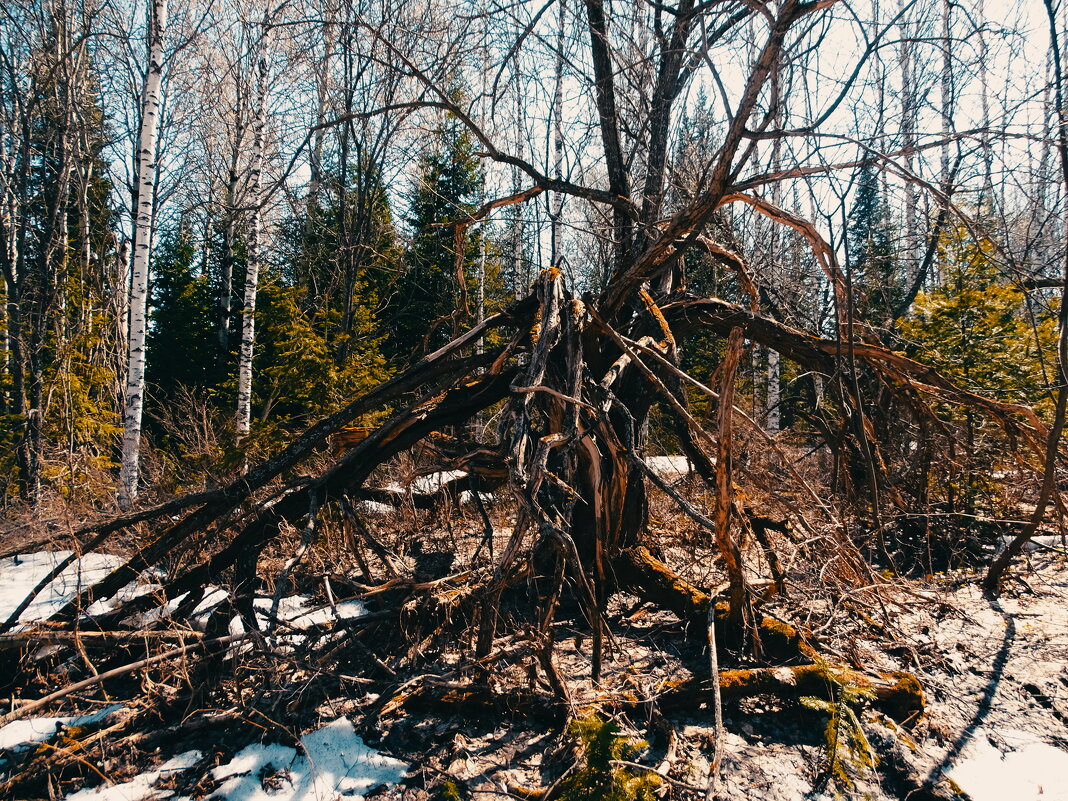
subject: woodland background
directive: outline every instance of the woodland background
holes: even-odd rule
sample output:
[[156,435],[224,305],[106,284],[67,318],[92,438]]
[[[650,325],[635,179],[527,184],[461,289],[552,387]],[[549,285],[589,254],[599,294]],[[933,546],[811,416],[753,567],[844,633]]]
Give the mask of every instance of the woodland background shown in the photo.
[[[1068,2],[765,0],[430,2],[12,0],[0,11],[0,265],[3,271],[0,475],[5,571],[25,570],[0,624],[0,647],[19,652],[0,673],[6,725],[56,703],[83,712],[121,698],[118,719],[94,719],[73,751],[23,751],[0,778],[0,790],[48,798],[177,755],[190,797],[215,793],[214,769],[250,738],[295,740],[344,706],[336,725],[423,766],[411,798],[459,798],[454,753],[432,729],[486,739],[485,723],[528,713],[564,744],[523,768],[540,788],[507,790],[518,797],[650,799],[654,789],[714,798],[731,714],[825,719],[821,787],[880,767],[886,797],[958,798],[941,772],[990,712],[1016,630],[997,599],[1025,547],[1063,548],[1068,352],[1068,135],[1062,53]],[[941,725],[926,716],[928,669],[970,649],[993,687],[935,757],[896,734]],[[944,653],[912,645],[954,608],[921,595],[922,582],[987,593],[986,624]],[[700,784],[677,756],[685,713],[714,720]],[[660,767],[632,762],[642,752],[617,722],[660,738]],[[1064,721],[1053,673],[1021,686]],[[1064,634],[1042,613],[1046,645]],[[980,656],[975,638],[1005,636]]]
[[[610,223],[593,200],[554,190],[481,217],[456,240],[454,229],[485,202],[524,191],[534,171],[545,186],[605,181],[579,6],[355,4],[183,4],[170,9],[158,67],[162,83],[150,199],[137,179],[150,63],[149,5],[13,2],[4,11],[2,116],[3,362],[0,428],[4,504],[35,503],[54,496],[96,505],[113,496],[131,397],[144,393],[144,474],[125,489],[132,497],[141,484],[163,493],[206,486],[253,453],[260,455],[447,340],[460,326],[524,296],[541,268],[558,264],[577,291],[599,292],[612,272]],[[766,199],[818,225],[849,278],[851,313],[875,329],[887,345],[939,369],[964,388],[1002,400],[1048,407],[1053,368],[1055,302],[1064,240],[1063,188],[1056,162],[1055,82],[1043,9],[1015,3],[989,19],[983,4],[905,2],[834,7],[787,55],[792,82],[771,111],[786,135],[751,142],[752,173],[776,176],[756,188]],[[669,123],[664,215],[686,206],[720,143],[734,85],[758,46],[755,15],[713,7],[726,29],[694,63]],[[712,220],[717,238],[747,258],[765,313],[804,331],[833,330],[835,296],[801,234],[733,204]],[[781,361],[773,350],[755,346],[743,360],[739,391],[745,408],[771,432],[818,428],[820,378]],[[997,449],[984,425],[968,418],[960,456],[930,488],[933,502],[955,511],[995,503],[990,477]],[[623,95],[637,120],[652,100],[656,5],[615,8]],[[707,253],[690,253],[684,271],[694,292],[745,302],[736,277]],[[151,267],[147,280],[130,282],[135,209],[147,208]],[[704,340],[686,358],[695,376],[707,381],[723,347]],[[148,293],[143,339],[129,338],[139,293]],[[147,365],[128,387],[130,353],[147,349]],[[238,410],[239,372],[251,376],[251,406]],[[243,319],[255,316],[255,347],[241,348]]]

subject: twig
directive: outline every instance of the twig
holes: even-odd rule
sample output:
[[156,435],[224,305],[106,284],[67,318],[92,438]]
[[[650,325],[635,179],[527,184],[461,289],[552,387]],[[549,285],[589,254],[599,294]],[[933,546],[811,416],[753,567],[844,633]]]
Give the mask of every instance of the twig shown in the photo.
[[667,775],[667,773],[652,766],[626,760],[618,759],[610,760],[610,764],[617,766],[639,769],[652,773],[673,786],[686,791],[701,795],[705,793],[704,789],[684,782]]
[[713,751],[709,769],[709,774],[704,794],[706,801],[715,801],[718,779],[722,758],[723,724],[721,691],[715,627],[716,604],[712,600],[709,604],[707,622],[710,676],[713,699],[714,731]]
[[61,754],[65,755],[87,767],[98,775],[109,786],[114,786],[115,782],[89,761],[67,748],[54,745],[48,742],[38,742],[37,746],[51,749]]
[[5,634],[0,634],[0,651],[19,648],[31,645],[65,643],[70,643],[78,639],[90,644],[127,642],[151,639],[199,639],[204,636],[201,632],[193,630],[185,631],[144,630],[138,631],[97,631],[29,630]]
[[21,718],[55,701],[112,678],[127,674],[139,669],[163,662],[174,657],[183,655],[197,649],[215,645],[228,645],[249,638],[249,633],[239,633],[202,641],[172,649],[148,658],[124,665],[67,686],[48,695],[19,707],[0,717],[0,727]]

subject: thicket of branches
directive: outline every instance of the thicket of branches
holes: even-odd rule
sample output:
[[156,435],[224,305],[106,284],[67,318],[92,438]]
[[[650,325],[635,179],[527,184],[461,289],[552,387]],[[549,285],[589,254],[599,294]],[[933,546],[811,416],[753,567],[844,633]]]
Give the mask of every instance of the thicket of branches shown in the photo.
[[[594,682],[613,636],[608,608],[620,590],[677,613],[694,636],[819,672],[825,664],[800,633],[763,615],[748,577],[743,533],[759,540],[773,582],[784,585],[776,551],[794,529],[829,538],[843,574],[878,591],[878,570],[912,574],[989,561],[999,536],[1012,540],[987,574],[990,591],[1027,538],[1061,525],[1060,444],[1066,402],[1063,202],[1068,156],[1063,126],[1059,7],[1048,5],[1037,28],[992,25],[978,7],[908,1],[892,9],[841,2],[564,2],[514,6],[321,3],[167,6],[159,0],[147,10],[115,5],[15,4],[3,19],[4,436],[12,447],[6,500],[46,508],[52,493],[99,504],[116,491],[112,469],[123,462],[118,498],[128,513],[72,532],[79,549],[93,550],[132,526],[140,532],[128,562],[52,615],[59,628],[86,625],[82,611],[164,564],[163,587],[94,617],[92,627],[111,638],[147,609],[171,602],[168,624],[190,618],[209,586],[226,584],[229,595],[196,647],[208,654],[233,642],[220,628],[234,614],[253,632],[264,557],[279,539],[304,532],[281,580],[324,528],[344,527],[381,560],[383,607],[360,631],[390,619],[410,633],[472,631],[471,693],[488,663],[515,656],[517,633],[561,704],[570,691],[554,665],[553,620],[562,606],[578,608],[589,629]],[[401,576],[360,502],[400,503],[381,471],[412,455],[425,471],[464,470],[445,490],[473,492],[487,535],[446,577]],[[722,600],[677,575],[650,530],[650,498],[662,496],[716,548],[726,588]],[[656,452],[685,454],[706,491],[683,493],[648,466]],[[852,675],[907,717],[922,697],[909,679]],[[497,544],[479,493],[492,489],[513,499],[515,520]],[[722,687],[785,691],[760,671]],[[138,285],[138,253],[151,253],[150,297]],[[1030,71],[1008,68],[1022,50],[1044,53]],[[805,460],[826,465],[817,489]],[[370,664],[394,680],[397,672],[376,655]],[[333,659],[339,646],[324,639],[318,656]],[[401,681],[382,706],[411,690]]]

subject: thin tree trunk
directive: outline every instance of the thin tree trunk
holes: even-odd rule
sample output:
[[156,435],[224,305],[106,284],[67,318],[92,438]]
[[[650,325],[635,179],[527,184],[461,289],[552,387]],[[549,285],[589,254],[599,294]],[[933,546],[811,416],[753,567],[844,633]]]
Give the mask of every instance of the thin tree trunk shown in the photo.
[[[766,424],[768,430],[773,433],[780,431],[780,410],[781,396],[780,387],[781,375],[779,354],[773,349],[767,349]],[[770,232],[769,263],[769,275],[776,290],[781,290],[783,275],[782,265],[784,261],[784,238],[779,227],[773,225]],[[780,69],[777,64],[771,76],[771,95],[776,105],[774,111],[774,125],[776,129],[782,129],[784,123],[782,105],[780,101],[781,83]],[[776,174],[782,171],[782,140],[777,138],[772,142],[771,163],[771,172]],[[782,207],[782,182],[774,182],[771,188],[771,201],[777,207]]]
[[136,499],[138,491],[140,446],[146,358],[147,306],[148,277],[152,244],[157,166],[156,157],[160,112],[164,37],[167,23],[167,0],[153,0],[150,23],[150,41],[149,64],[142,99],[142,122],[138,141],[137,202],[135,221],[132,273],[130,289],[127,380],[118,500],[123,509],[129,508]]
[[255,312],[260,264],[261,204],[261,179],[264,145],[263,141],[266,110],[267,80],[267,52],[269,33],[268,22],[264,20],[260,41],[253,132],[253,146],[249,193],[251,208],[247,245],[247,259],[242,322],[242,332],[238,368],[237,414],[236,426],[239,437],[247,435],[250,429],[254,347],[255,335]]
[[733,439],[732,424],[736,373],[743,350],[743,332],[741,328],[733,328],[728,338],[727,354],[722,365],[722,381],[718,411],[718,435],[716,473],[715,541],[728,575],[729,585],[730,619],[736,630],[741,631],[743,623],[747,620],[749,606],[740,550],[737,541],[731,536],[730,525],[732,498],[732,455]]
[[994,203],[994,188],[992,176],[992,147],[989,132],[991,124],[989,75],[989,50],[988,37],[985,28],[986,20],[984,0],[978,0],[976,11],[980,48],[979,73],[981,88],[981,102],[982,116],[981,125],[983,132],[980,137],[983,166],[983,184],[980,199],[980,210],[984,203],[989,204],[992,210]]
[[[915,144],[916,110],[916,101],[913,76],[913,43],[910,37],[910,26],[903,21],[901,25],[901,41],[899,51],[899,63],[901,75],[901,104],[900,133],[906,171],[911,175],[915,170],[913,148]],[[917,219],[918,215],[916,188],[911,180],[905,180],[904,186],[905,271],[910,283],[915,280],[919,262],[919,239]]]
[[[558,10],[559,15],[556,39],[556,49],[553,104],[552,110],[553,122],[554,179],[561,182],[563,175],[563,151],[564,145],[562,115],[563,104],[562,99],[563,66],[564,58],[563,51],[564,45],[566,2],[561,0]],[[550,194],[549,204],[550,232],[551,249],[550,254],[550,265],[558,268],[560,260],[560,242],[561,220],[564,198],[562,193]]]
[[220,289],[217,302],[218,326],[218,351],[216,357],[217,366],[221,370],[228,360],[233,299],[233,270],[236,257],[236,230],[238,174],[238,160],[243,137],[240,103],[237,110],[237,125],[230,157],[230,163],[224,203],[225,222],[223,230],[223,245],[221,259]]
[[[942,37],[943,59],[941,75],[941,107],[940,111],[944,144],[941,149],[941,188],[947,197],[951,192],[953,176],[950,140],[954,130],[955,92],[955,78],[953,70],[952,9],[951,0],[943,0],[942,21]],[[935,285],[939,285],[941,278],[941,265],[936,261],[938,269],[932,277]]]

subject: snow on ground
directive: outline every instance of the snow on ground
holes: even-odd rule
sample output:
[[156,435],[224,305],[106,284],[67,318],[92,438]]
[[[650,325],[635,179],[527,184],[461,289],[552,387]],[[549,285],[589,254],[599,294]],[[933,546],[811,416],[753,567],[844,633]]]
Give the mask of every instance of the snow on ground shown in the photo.
[[467,473],[461,470],[451,470],[453,471],[436,472],[417,478],[411,482],[411,488],[415,493],[429,494],[437,491],[446,484],[454,480],[466,477]]
[[645,461],[652,471],[664,479],[677,479],[689,474],[691,466],[687,456],[676,455],[674,456],[657,456],[647,457]]
[[[916,756],[932,776],[947,775],[975,801],[1068,801],[1068,746],[1062,722],[1068,718],[1068,621],[1063,611],[1068,598],[1068,573],[1060,555],[1041,550],[1028,558],[1047,564],[1027,577],[1027,592],[1007,595],[996,606],[986,603],[974,582],[916,593],[916,600],[896,621],[917,652],[933,660],[921,676],[928,689],[930,719],[937,722],[943,733],[922,737]],[[211,773],[220,786],[211,797],[223,801],[310,801],[338,796],[357,797],[376,786],[402,781],[405,764],[367,748],[346,718],[341,718],[302,739],[302,750],[280,745],[250,745]],[[785,775],[802,776],[813,756],[772,742],[752,742],[744,724],[729,748],[723,786],[747,798],[784,801],[815,796],[791,794]],[[0,560],[0,618],[7,617],[46,574],[70,553],[62,551],[29,554]],[[89,554],[72,564],[26,611],[21,620],[30,621],[46,617],[87,584],[102,577],[121,561],[117,557]],[[170,796],[155,784],[200,762],[200,753],[190,750],[127,782],[71,795],[78,801],[138,801]],[[366,613],[358,600],[317,607],[310,597],[296,594],[279,600],[277,617],[288,624],[278,630],[280,642],[296,644],[302,636],[291,631]],[[123,707],[117,704],[85,715],[41,717],[14,722],[0,729],[0,750],[16,750],[52,738],[60,727],[94,725]],[[683,457],[652,457],[649,464],[662,473],[670,468],[682,476],[689,466]],[[227,598],[225,589],[211,587],[196,608],[202,618]],[[260,625],[265,627],[274,599],[262,597],[255,600]],[[888,657],[870,653],[873,669],[899,669],[902,664],[875,664]],[[128,593],[149,591],[154,585],[146,581],[127,588]],[[871,798],[886,798],[873,785]]]
[[[210,775],[219,785],[207,798],[219,801],[324,801],[341,797],[357,801],[374,788],[396,784],[404,778],[408,767],[405,763],[382,754],[368,747],[356,733],[352,723],[342,716],[322,728],[301,737],[301,750],[281,744],[252,744],[239,751],[230,761],[211,770]],[[173,792],[155,785],[177,773],[189,770],[201,761],[202,753],[192,749],[124,783],[83,790],[68,797],[68,801],[146,801],[173,797]]]
[[[475,494],[469,490],[465,490],[460,493],[458,497],[459,503],[466,506],[475,504]],[[485,505],[489,506],[495,504],[499,498],[494,493],[486,492],[479,492],[478,497]]]
[[[340,619],[348,619],[360,617],[366,613],[365,605],[359,601],[347,601],[338,603],[332,607],[328,605],[312,606],[309,596],[297,595],[281,598],[279,604],[276,617],[293,628],[302,629]],[[253,603],[255,608],[269,614],[273,604],[273,598],[256,598]],[[264,615],[256,615],[261,628],[266,628],[268,624],[268,617]]]
[[395,784],[404,778],[408,766],[401,761],[382,755],[366,746],[347,718],[339,718],[326,726],[301,738],[303,755],[293,748],[278,744],[266,745],[254,744],[243,749],[228,763],[215,768],[211,776],[222,783],[209,798],[230,801],[317,801],[330,798],[360,796],[378,786]]
[[923,742],[924,750],[937,759],[937,769],[958,784],[975,801],[1068,801],[1068,665],[1064,662],[1068,651],[1068,567],[1062,555],[1039,549],[1017,564],[1014,574],[1023,581],[1010,584],[996,603],[985,600],[975,580],[917,595],[921,600],[895,621],[900,630],[911,633],[911,643],[931,665],[923,679],[929,700],[928,716],[943,726],[943,736]]
[[[304,629],[332,621],[359,617],[366,613],[365,605],[359,601],[344,601],[333,605],[314,605],[310,597],[303,595],[281,597],[275,617],[286,624],[286,628]],[[225,589],[210,586],[205,589],[204,595],[189,616],[193,625],[203,630],[212,611],[230,597]],[[151,610],[140,617],[140,625],[147,625],[174,612],[188,595],[184,593],[168,602],[165,608]],[[253,603],[257,613],[257,621],[261,630],[269,628],[270,612],[274,602],[273,597],[257,597]],[[230,631],[238,634],[244,630],[236,616],[231,622]]]
[[[409,491],[422,495],[433,494],[450,482],[466,477],[468,473],[461,470],[436,472],[413,479],[406,486],[398,483],[389,483],[381,489],[401,495]],[[683,478],[691,472],[692,467],[687,457],[679,455],[672,456],[653,456],[646,459],[648,465],[660,478],[673,481]],[[382,516],[391,514],[397,511],[396,507],[373,500],[363,500],[357,506],[363,512],[372,516]],[[457,496],[461,505],[474,505],[474,495],[470,490],[464,490]],[[481,492],[479,497],[487,506],[497,502],[499,495],[490,492]]]
[[[90,553],[76,560],[45,588],[19,618],[23,623],[43,620],[59,609],[85,587],[101,579],[123,562],[122,557]],[[71,551],[43,551],[0,559],[0,621],[6,620],[25,598],[57,565],[71,555]],[[149,586],[133,586],[124,589],[120,595],[149,591]],[[92,612],[104,611],[106,607],[102,604]]]
[[376,501],[370,500],[364,500],[357,503],[357,509],[366,514],[373,516],[380,516],[392,514],[397,510],[394,506]]
[[46,716],[14,721],[0,728],[0,750],[16,750],[32,744],[49,740],[56,734],[59,727],[73,727],[90,725],[101,721],[113,713],[123,708],[122,704],[113,704],[89,714],[77,716]]
[[[1024,545],[1023,550],[1027,552],[1032,552],[1038,550],[1051,550],[1064,552],[1068,552],[1066,545],[1065,538],[1059,535],[1039,535],[1034,537]],[[1001,536],[999,540],[1000,547],[1003,549],[1009,545],[1015,538],[1010,536]]]
[[[357,735],[347,719],[341,718],[302,739],[302,753],[283,745],[249,745],[228,764],[215,769],[212,776],[223,783],[211,797],[228,801],[252,801],[269,798],[273,801],[317,801],[340,794],[352,798],[378,785],[396,783],[405,775],[405,764],[369,749]],[[103,577],[123,561],[117,557],[89,553],[76,561],[43,591],[19,619],[30,622],[48,617],[83,587]],[[68,550],[28,554],[0,560],[0,619],[5,619],[57,564],[71,554]],[[137,801],[170,797],[172,793],[154,786],[175,773],[193,768],[201,759],[201,752],[193,750],[179,755],[128,782],[81,791],[69,797],[78,801]],[[82,716],[46,716],[14,721],[0,729],[0,751],[16,750],[52,739],[61,727],[94,725],[124,707],[119,703]],[[332,621],[358,617],[366,613],[364,603],[346,600],[332,605],[316,605],[308,595],[280,597],[276,615],[290,629],[304,629]],[[225,589],[209,587],[193,613],[203,619],[228,596]],[[274,599],[263,596],[254,600],[259,625],[266,630]],[[127,597],[152,590],[156,585],[142,583],[128,586],[121,595]],[[267,792],[261,779],[269,773],[277,775],[277,787]],[[156,610],[156,618],[174,610],[185,596],[170,600],[165,610]],[[295,643],[304,637],[288,634],[281,639]],[[240,631],[240,621],[235,617],[230,629]],[[98,611],[105,611],[110,605],[100,605]]]
[[1068,801],[1068,752],[1047,744],[1029,732],[1003,729],[995,736],[980,727],[947,774],[975,801]]
[[410,489],[413,493],[422,494],[431,494],[438,491],[446,484],[454,480],[466,477],[468,475],[466,471],[458,470],[436,472],[414,478],[405,485],[391,483],[384,486],[384,490],[396,493],[403,493]]
[[174,794],[169,791],[155,789],[155,785],[162,780],[195,766],[203,756],[199,751],[193,750],[179,755],[167,761],[155,770],[140,774],[133,779],[123,783],[82,790],[69,796],[67,801],[141,801],[145,799],[160,799],[170,797]]
[[[43,590],[19,618],[26,624],[46,619],[85,587],[103,578],[123,561],[121,557],[89,553],[76,560]],[[6,620],[43,578],[70,555],[71,551],[44,551],[0,559],[0,621]],[[301,630],[333,621],[356,618],[366,613],[365,605],[358,601],[345,601],[332,605],[315,605],[309,596],[296,595],[280,598],[276,618],[285,625],[279,627],[280,639],[292,646],[300,643],[304,636],[291,634],[293,629]],[[159,584],[138,580],[128,585],[113,598],[96,602],[87,609],[88,614],[95,615],[108,611],[121,601],[158,589]],[[212,611],[228,598],[226,589],[209,586],[190,616],[190,622],[203,629]],[[133,617],[134,626],[151,626],[173,613],[187,595],[182,594],[163,605]],[[253,600],[259,629],[268,630],[274,598],[260,597]],[[231,633],[242,633],[244,628],[239,618],[233,617],[229,627]],[[232,652],[236,654],[253,646],[247,643],[233,646]]]

